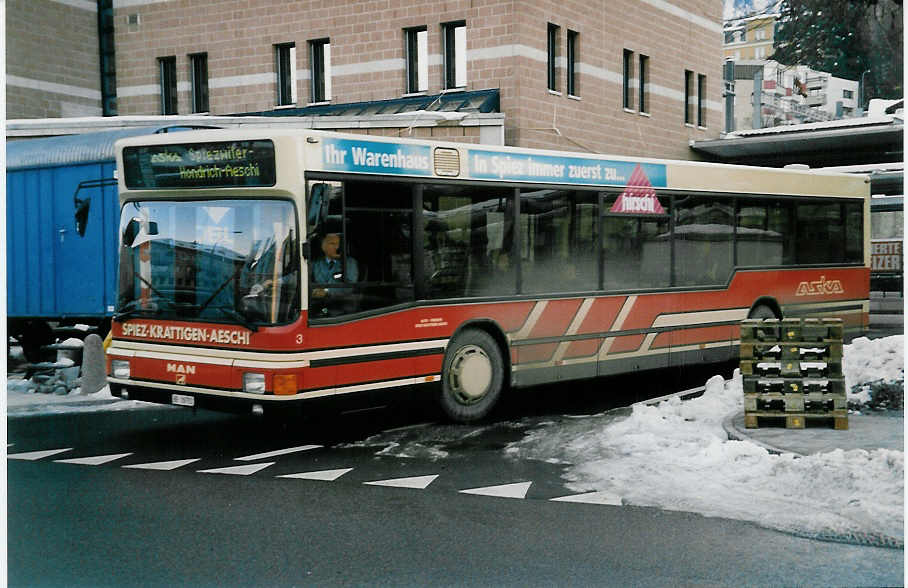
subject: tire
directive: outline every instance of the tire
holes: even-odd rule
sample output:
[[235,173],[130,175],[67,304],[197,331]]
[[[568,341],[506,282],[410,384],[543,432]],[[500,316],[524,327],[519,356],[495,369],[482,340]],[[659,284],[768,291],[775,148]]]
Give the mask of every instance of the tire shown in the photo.
[[504,363],[501,350],[491,335],[479,329],[467,329],[456,336],[449,344],[444,358],[440,399],[441,408],[451,420],[462,423],[480,420],[489,414],[500,398],[504,384]]
[[752,309],[748,315],[748,318],[753,319],[776,319],[780,318],[771,307],[764,304],[758,304]]

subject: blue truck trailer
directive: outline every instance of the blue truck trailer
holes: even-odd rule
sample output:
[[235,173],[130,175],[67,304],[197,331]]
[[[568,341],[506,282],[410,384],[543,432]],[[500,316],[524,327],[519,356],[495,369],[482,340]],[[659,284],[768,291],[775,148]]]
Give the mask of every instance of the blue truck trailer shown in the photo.
[[114,309],[117,259],[118,197],[115,177],[114,141],[124,137],[161,132],[163,128],[132,128],[109,131],[35,139],[8,141],[6,177],[7,316],[9,336],[17,338],[29,362],[39,361],[42,346],[50,345],[69,326],[88,325],[70,332],[98,332],[102,337],[106,335]]

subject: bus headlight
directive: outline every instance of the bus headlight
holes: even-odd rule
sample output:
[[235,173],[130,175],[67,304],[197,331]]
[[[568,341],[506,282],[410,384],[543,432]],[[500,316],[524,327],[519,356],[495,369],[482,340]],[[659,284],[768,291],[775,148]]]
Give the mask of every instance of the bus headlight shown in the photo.
[[128,379],[130,376],[130,368],[129,361],[125,360],[111,360],[111,375],[116,378],[121,379]]
[[254,373],[244,373],[243,378],[243,388],[244,392],[258,394],[265,394],[265,378],[264,374]]

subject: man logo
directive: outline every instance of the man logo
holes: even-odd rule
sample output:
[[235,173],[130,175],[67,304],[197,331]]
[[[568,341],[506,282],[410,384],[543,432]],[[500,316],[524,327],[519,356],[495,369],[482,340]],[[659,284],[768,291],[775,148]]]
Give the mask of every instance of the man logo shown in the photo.
[[176,374],[176,378],[175,380],[177,384],[186,385],[186,378],[187,374],[192,375],[196,375],[196,366],[183,364],[171,363],[166,364],[166,372]]

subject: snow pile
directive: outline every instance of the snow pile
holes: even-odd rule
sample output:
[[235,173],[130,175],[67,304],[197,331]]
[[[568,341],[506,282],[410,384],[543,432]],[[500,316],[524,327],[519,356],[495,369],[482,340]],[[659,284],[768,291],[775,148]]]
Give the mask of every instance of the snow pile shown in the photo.
[[542,460],[567,465],[564,475],[568,488],[576,492],[601,491],[620,496],[624,504],[648,506],[742,520],[804,536],[902,546],[904,535],[904,453],[890,449],[838,451],[798,458],[792,454],[775,455],[748,441],[729,441],[721,422],[744,407],[741,375],[738,371],[729,383],[716,375],[708,381],[703,396],[683,402],[676,397],[656,405],[637,404],[622,416],[611,413],[561,422],[558,427],[540,427],[506,449],[507,454],[517,458]]
[[[843,369],[849,405],[879,405],[878,401],[874,403],[873,393],[877,390],[903,389],[904,375],[904,335],[896,335],[884,338],[871,340],[864,337],[854,339],[851,344],[844,347]],[[901,408],[900,404],[894,408]]]
[[31,380],[12,379],[7,381],[7,393],[6,404],[7,414],[11,416],[30,416],[79,412],[130,410],[143,407],[151,407],[155,405],[137,401],[126,401],[112,395],[108,386],[93,394],[82,394],[79,386],[60,393],[37,393],[38,385]]

